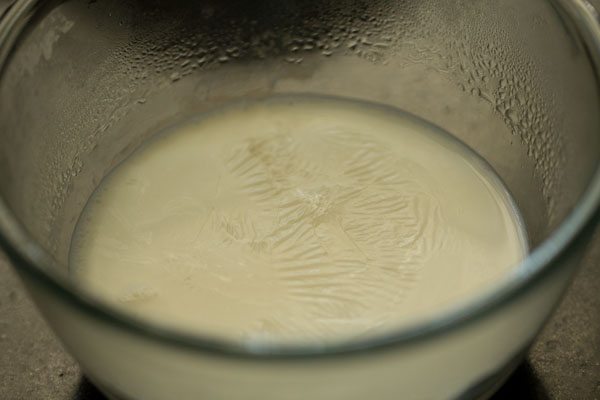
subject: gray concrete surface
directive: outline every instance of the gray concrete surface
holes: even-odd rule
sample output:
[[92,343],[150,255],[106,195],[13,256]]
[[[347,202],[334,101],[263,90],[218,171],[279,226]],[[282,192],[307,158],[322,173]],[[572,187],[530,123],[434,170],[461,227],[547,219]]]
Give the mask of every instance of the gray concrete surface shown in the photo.
[[[583,262],[583,266],[559,308],[530,352],[526,360],[493,399],[520,399],[595,400],[600,399],[600,233],[598,233]],[[100,400],[104,398],[80,373],[76,363],[63,350],[33,306],[19,280],[0,253],[0,400]]]

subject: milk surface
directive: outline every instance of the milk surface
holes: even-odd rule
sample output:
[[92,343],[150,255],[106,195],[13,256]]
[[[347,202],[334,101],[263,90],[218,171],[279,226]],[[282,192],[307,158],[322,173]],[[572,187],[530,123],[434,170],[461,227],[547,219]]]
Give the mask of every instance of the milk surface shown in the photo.
[[145,319],[208,336],[236,340],[260,338],[277,341],[335,340],[362,337],[388,330],[436,312],[479,293],[514,270],[527,251],[523,226],[512,200],[491,168],[469,149],[446,133],[403,112],[362,102],[340,99],[292,96],[235,104],[176,127],[144,145],[103,180],[82,214],[72,241],[70,266],[73,277],[99,297]]

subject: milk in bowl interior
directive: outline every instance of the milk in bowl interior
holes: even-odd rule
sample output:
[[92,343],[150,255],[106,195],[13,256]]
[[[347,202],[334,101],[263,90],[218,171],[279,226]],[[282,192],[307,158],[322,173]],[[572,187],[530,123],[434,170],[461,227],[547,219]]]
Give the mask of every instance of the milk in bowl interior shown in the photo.
[[70,269],[76,279],[110,301],[141,315],[220,336],[238,339],[266,337],[275,340],[338,340],[382,331],[475,293],[517,267],[526,252],[525,235],[518,211],[499,179],[488,166],[469,149],[445,133],[399,111],[353,101],[304,97],[271,98],[229,107],[181,127],[142,147],[104,179],[89,201],[78,224],[71,247]]
[[0,225],[4,246],[49,323],[92,381],[113,399],[245,399],[480,398],[489,396],[516,366],[555,305],[574,270],[593,217],[594,178],[600,153],[598,93],[593,65],[595,33],[591,9],[579,1],[328,1],[30,1],[17,1],[0,24],[0,143]]

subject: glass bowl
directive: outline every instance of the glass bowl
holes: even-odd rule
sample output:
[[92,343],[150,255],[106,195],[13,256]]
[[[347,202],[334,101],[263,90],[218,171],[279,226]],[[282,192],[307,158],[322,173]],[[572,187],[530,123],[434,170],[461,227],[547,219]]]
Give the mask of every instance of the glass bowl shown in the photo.
[[[600,55],[600,28],[596,12],[586,0],[472,0],[170,1],[56,1],[18,0],[1,15],[0,36],[0,242],[47,321],[88,376],[112,399],[362,399],[485,398],[497,388],[520,360],[558,302],[597,223],[600,194],[600,125],[597,63]],[[104,175],[153,134],[170,125],[237,100],[292,93],[341,96],[397,107],[440,126],[473,148],[490,163],[513,195],[526,225],[531,253],[513,272],[479,295],[395,331],[363,339],[328,344],[258,345],[193,334],[136,318],[104,303],[73,282],[68,273],[68,255],[73,230],[85,203]]]

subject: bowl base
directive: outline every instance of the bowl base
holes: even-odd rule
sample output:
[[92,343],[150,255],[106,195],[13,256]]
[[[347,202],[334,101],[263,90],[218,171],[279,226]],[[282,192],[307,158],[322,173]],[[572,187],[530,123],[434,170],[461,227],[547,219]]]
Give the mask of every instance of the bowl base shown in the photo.
[[[516,355],[503,367],[494,373],[482,379],[458,396],[455,400],[484,400],[488,399],[503,385],[524,359],[527,352],[522,350]],[[93,383],[108,400],[137,400],[119,394],[115,394],[115,391],[109,390],[106,386],[99,384],[93,378],[89,378]]]

